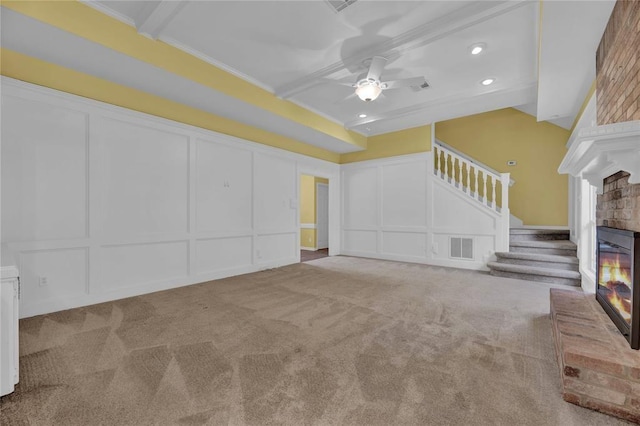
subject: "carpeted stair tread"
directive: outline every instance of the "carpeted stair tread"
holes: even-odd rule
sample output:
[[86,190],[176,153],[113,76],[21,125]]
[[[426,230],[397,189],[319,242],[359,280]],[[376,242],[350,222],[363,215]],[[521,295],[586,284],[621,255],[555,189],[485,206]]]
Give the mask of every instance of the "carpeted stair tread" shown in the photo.
[[579,259],[575,257],[556,255],[534,253],[516,252],[496,252],[497,259],[503,258],[524,260],[533,261],[552,263],[556,263],[579,264]]
[[549,277],[562,278],[576,280],[580,280],[581,276],[579,272],[574,271],[530,266],[493,262],[489,262],[488,265],[491,269],[508,272],[521,274],[545,276]]
[[538,241],[527,240],[523,241],[511,241],[510,246],[516,247],[539,248],[551,249],[572,250],[576,250],[576,246],[573,242],[566,240],[539,241]]
[[518,228],[510,228],[510,234],[515,235],[531,235],[548,234],[552,234],[565,235],[569,236],[570,231],[566,229],[540,229]]

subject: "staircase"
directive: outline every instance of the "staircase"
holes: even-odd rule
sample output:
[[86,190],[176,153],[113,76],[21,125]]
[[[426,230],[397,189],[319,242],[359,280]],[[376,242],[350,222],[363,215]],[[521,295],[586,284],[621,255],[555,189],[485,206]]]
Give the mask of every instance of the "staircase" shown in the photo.
[[441,182],[456,191],[459,195],[491,216],[495,219],[495,250],[507,250],[509,243],[509,224],[510,220],[509,199],[510,173],[498,173],[475,161],[445,147],[440,141],[435,141],[433,148],[434,161],[433,170],[436,177],[436,182]]
[[491,275],[572,286],[581,286],[581,277],[579,272],[579,262],[576,256],[576,245],[569,240],[569,230],[511,228],[510,233],[510,252],[496,252],[497,261],[488,263]]

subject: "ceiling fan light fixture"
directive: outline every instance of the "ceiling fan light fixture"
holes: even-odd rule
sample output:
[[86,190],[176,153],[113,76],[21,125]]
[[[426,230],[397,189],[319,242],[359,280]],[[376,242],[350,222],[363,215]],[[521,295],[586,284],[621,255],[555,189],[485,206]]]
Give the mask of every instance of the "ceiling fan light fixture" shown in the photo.
[[382,90],[378,81],[364,80],[358,81],[357,87],[355,91],[356,95],[363,101],[368,102],[375,100],[379,96]]
[[470,53],[475,56],[476,55],[480,55],[478,54],[482,53],[486,46],[486,44],[482,43],[476,43],[470,47]]

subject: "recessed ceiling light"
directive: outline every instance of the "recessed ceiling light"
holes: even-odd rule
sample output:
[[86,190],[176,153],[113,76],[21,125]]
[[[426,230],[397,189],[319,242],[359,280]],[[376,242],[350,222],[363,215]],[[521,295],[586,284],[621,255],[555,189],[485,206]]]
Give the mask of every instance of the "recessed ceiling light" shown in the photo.
[[368,116],[365,114],[359,114],[359,116],[357,117],[361,118],[365,118]]
[[493,82],[494,84],[495,79],[491,78],[487,78],[481,82],[482,85],[487,86],[492,84]]
[[476,55],[480,54],[485,48],[487,46],[483,43],[479,43],[472,45],[470,48],[470,52],[472,55]]

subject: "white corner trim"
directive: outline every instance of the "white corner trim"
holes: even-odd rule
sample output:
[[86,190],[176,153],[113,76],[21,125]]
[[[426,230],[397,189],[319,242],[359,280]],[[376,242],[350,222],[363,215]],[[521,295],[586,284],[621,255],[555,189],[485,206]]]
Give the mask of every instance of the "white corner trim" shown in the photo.
[[640,183],[640,120],[618,123],[586,128],[581,129],[568,151],[558,169],[558,173],[567,174],[588,180],[591,185],[596,187],[600,195],[603,190],[603,179],[621,170],[630,173],[629,183]]
[[314,223],[301,223],[300,226],[301,229],[316,229],[316,224]]

